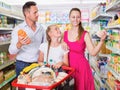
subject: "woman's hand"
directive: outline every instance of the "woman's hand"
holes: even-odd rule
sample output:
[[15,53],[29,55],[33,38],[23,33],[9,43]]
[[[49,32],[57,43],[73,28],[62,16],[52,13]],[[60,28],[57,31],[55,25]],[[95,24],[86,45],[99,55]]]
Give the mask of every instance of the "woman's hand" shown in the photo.
[[100,37],[101,41],[104,41],[106,38],[107,34],[106,30],[102,30],[102,31],[97,32],[97,36]]
[[63,49],[66,51],[67,50],[69,50],[69,48],[67,44],[68,43],[62,42],[61,44]]

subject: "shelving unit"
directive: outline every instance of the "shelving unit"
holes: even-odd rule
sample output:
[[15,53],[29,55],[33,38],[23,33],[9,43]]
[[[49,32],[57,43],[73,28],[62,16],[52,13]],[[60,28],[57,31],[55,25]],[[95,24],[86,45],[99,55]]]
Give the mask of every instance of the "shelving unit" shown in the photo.
[[107,14],[100,14],[98,15],[91,20],[92,22],[100,20],[106,20],[112,18],[111,15]]
[[16,76],[15,74],[14,76],[13,76],[7,80],[0,84],[0,88],[1,88],[7,84],[8,83],[12,81]]
[[10,41],[6,41],[4,42],[0,42],[0,45],[3,45],[10,44]]
[[120,81],[120,76],[116,71],[115,73],[114,69],[110,68],[112,67],[107,66],[108,70],[113,74],[116,79]]
[[[19,20],[23,20],[23,18],[19,16],[15,16],[14,14],[11,14],[11,12],[0,12],[1,15],[4,15],[10,18],[14,18]],[[0,8],[0,10],[1,10],[1,9]]]
[[107,88],[108,90],[112,90],[112,89],[108,82],[106,81]]
[[99,90],[99,86],[97,84],[95,80],[95,86],[96,90]]
[[1,70],[15,63],[15,61],[11,61],[9,60],[5,62],[1,65],[0,66],[0,70]]
[[[1,76],[2,80],[6,80],[0,83],[0,90],[7,85],[16,77],[16,74],[13,73],[15,73],[14,68],[15,70],[15,61],[11,60],[5,60],[9,58],[4,59],[3,56],[4,55],[5,57],[5,54],[7,58],[8,54],[8,49],[10,42],[11,37],[11,33],[14,27],[18,24],[22,22],[24,18],[23,19],[21,15],[20,17],[20,12],[17,16],[17,14],[14,14],[17,12],[13,12],[11,9],[11,7],[12,6],[8,5],[9,8],[7,9],[1,6],[0,5],[0,12],[1,10],[0,15],[0,22],[1,20],[0,27],[0,55],[2,55],[2,57],[0,57],[0,62],[3,64],[0,64],[0,69],[1,73],[3,73]],[[3,2],[0,2],[0,4],[2,5],[4,4],[1,4]],[[6,71],[7,69],[7,73]]]
[[10,31],[14,29],[12,28],[8,28],[0,27],[0,30],[8,31],[9,30]]
[[105,28],[107,29],[120,29],[120,25],[117,25],[113,26],[109,26]]
[[116,12],[120,10],[120,0],[114,0],[114,2],[109,5],[106,9],[106,12]]
[[[96,84],[97,84],[98,81],[100,85],[100,86],[98,90],[104,90],[102,89],[106,90],[107,87],[107,90],[113,90],[108,86],[110,85],[106,85],[105,81],[106,83],[107,73],[107,67],[105,63],[104,65],[100,63],[104,62],[100,60],[99,59],[95,60],[94,59],[94,63],[93,60],[90,60],[90,64],[91,66],[94,70],[96,74],[94,75],[95,81],[96,90],[98,88]],[[113,18],[112,17],[110,14],[106,13],[107,12],[103,9],[104,8],[105,7],[104,6],[99,6],[95,8],[95,9],[96,11],[96,13],[95,12],[94,10],[92,14],[93,15],[92,18],[94,15],[94,14],[98,14],[99,15],[97,15],[93,18],[91,20],[92,25],[91,23],[92,26],[93,24],[93,31],[91,31],[93,34],[94,36],[94,31],[95,33],[99,30],[107,29],[108,28],[107,25],[108,21]],[[107,50],[109,50],[104,46],[106,45],[102,45],[106,48],[103,49],[106,51],[105,54],[103,51],[103,54],[101,49],[101,53],[98,54],[99,57],[109,57],[108,52],[107,54]],[[94,43],[95,41],[97,42],[101,39],[98,39],[94,37],[93,37]],[[100,70],[97,65],[97,64],[99,64]],[[100,8],[97,10],[96,8]],[[107,37],[106,42],[108,39]],[[105,11],[101,11],[102,10],[104,10]],[[96,61],[98,60],[99,60],[98,62]],[[103,7],[103,8],[101,8],[102,7]]]
[[113,52],[113,53],[120,54],[120,49],[118,49],[107,45],[105,46]]
[[[110,3],[106,9],[106,13],[110,13],[115,14],[119,12],[120,10],[120,0],[114,0],[114,1]],[[113,75],[115,79],[120,81],[120,74],[115,71],[114,68],[113,68],[108,65],[107,68],[110,73],[112,73],[112,75]],[[117,49],[115,46],[113,47],[110,45],[106,45],[106,49],[107,48],[112,51],[112,53],[119,55],[120,55],[120,48],[119,50],[117,46]],[[118,24],[114,25],[108,26],[105,28],[107,29],[110,30],[108,29],[113,30],[117,30],[117,32],[120,28],[120,25]],[[112,90],[112,89],[108,82],[106,82],[106,84],[109,88],[111,90]],[[117,88],[114,90],[119,90],[120,88],[117,89]],[[111,57],[113,57],[112,55]],[[119,18],[120,18],[120,17],[119,16]],[[113,66],[113,65],[112,64],[112,66]],[[117,68],[117,67],[116,66],[116,68]],[[114,80],[114,82],[115,82],[115,81]],[[115,89],[115,86],[114,87]]]

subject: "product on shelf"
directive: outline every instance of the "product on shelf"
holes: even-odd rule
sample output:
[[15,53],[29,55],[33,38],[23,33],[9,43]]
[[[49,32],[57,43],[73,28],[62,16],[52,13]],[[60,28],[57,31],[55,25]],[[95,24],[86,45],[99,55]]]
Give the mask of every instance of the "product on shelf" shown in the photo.
[[112,90],[114,90],[115,86],[115,78],[110,71],[109,73],[108,71],[107,78],[107,82],[111,89]]
[[120,90],[120,81],[116,80],[115,81],[115,90]]
[[4,80],[3,71],[0,71],[0,85]]
[[106,9],[106,3],[102,3],[98,4],[92,11],[91,16],[92,19],[96,17],[97,15],[104,14]]
[[0,65],[4,63],[4,62],[8,60],[8,53],[6,52],[0,52]]

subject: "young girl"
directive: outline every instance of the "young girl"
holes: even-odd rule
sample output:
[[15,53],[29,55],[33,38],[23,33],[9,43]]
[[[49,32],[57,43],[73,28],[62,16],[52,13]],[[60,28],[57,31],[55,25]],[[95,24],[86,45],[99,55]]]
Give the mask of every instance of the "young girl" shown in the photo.
[[41,44],[39,49],[40,51],[38,62],[39,63],[47,62],[48,64],[52,64],[54,68],[59,68],[63,65],[69,66],[68,65],[68,51],[63,50],[61,46],[61,40],[60,40],[62,35],[61,32],[57,26],[58,25],[52,25],[48,26],[48,27],[46,31],[46,35],[47,39],[48,42],[44,43]]

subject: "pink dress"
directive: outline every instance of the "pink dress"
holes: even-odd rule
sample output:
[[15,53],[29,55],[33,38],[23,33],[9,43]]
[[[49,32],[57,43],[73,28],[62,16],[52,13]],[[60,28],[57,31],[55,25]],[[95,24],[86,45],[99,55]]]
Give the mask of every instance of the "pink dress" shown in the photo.
[[71,67],[75,68],[75,74],[74,72],[73,76],[75,80],[75,90],[95,90],[94,84],[94,80],[93,78],[91,69],[89,63],[84,54],[86,46],[86,44],[84,40],[84,37],[87,32],[85,30],[83,33],[80,40],[78,41],[76,41],[72,42],[68,40],[68,31],[65,31],[64,36],[64,40],[68,45],[70,50],[69,55],[69,63]]

